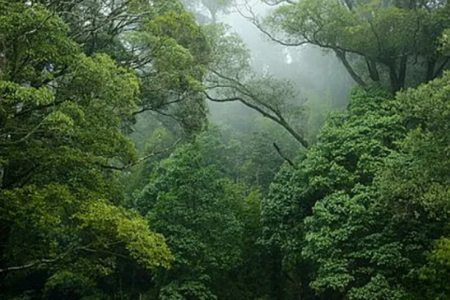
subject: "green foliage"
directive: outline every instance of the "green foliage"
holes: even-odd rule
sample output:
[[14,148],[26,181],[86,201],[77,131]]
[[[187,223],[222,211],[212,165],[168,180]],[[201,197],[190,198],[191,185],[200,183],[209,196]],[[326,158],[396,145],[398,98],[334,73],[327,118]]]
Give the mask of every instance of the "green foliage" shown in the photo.
[[[445,260],[446,239],[448,238],[449,210],[449,188],[450,180],[448,175],[450,170],[448,148],[449,143],[448,134],[448,118],[449,114],[448,97],[450,83],[448,72],[442,78],[435,80],[414,90],[409,90],[398,97],[403,101],[404,113],[412,128],[407,137],[402,143],[402,151],[397,155],[392,157],[380,178],[380,189],[387,206],[394,211],[400,222],[400,226],[415,226],[416,235],[421,237],[424,252],[419,256],[413,258],[419,263],[416,267],[418,275],[423,281],[424,288],[419,290],[418,297],[423,297],[429,299],[447,299],[449,295],[447,285],[443,284],[447,266]],[[425,254],[429,263],[424,264]]]
[[220,179],[220,174],[215,166],[208,162],[205,150],[212,150],[200,140],[193,144],[182,146],[168,159],[162,162],[153,174],[151,182],[144,190],[141,198],[138,202],[140,207],[149,207],[148,213],[143,211],[156,231],[161,233],[167,238],[167,242],[175,258],[173,268],[157,274],[157,285],[159,297],[163,299],[215,299],[216,292],[212,286],[222,274],[232,269],[239,263],[240,251],[240,240],[242,233],[242,223],[237,219],[236,212],[238,199],[225,179]]
[[203,78],[206,74],[207,66],[210,62],[209,47],[206,39],[191,14],[187,13],[175,2],[174,6],[159,2],[155,13],[145,18],[136,31],[125,37],[127,43],[131,43],[134,60],[130,65],[136,68],[142,80],[142,109],[168,113],[174,116],[188,133],[200,131],[204,126],[206,118],[206,108],[203,93]]
[[81,222],[80,229],[88,230],[90,234],[99,237],[105,236],[105,238],[100,238],[91,245],[95,247],[108,249],[110,244],[119,242],[124,244],[126,249],[130,252],[130,256],[149,268],[164,267],[168,268],[173,259],[166,245],[163,237],[150,231],[148,225],[144,219],[135,213],[127,211],[121,208],[113,206],[104,201],[98,201],[89,205],[74,217]]
[[304,221],[307,227],[306,244],[302,254],[318,264],[316,279],[310,284],[314,289],[322,293],[331,290],[346,295],[351,299],[408,299],[405,289],[400,283],[411,267],[410,261],[405,257],[405,249],[389,224],[389,213],[380,209],[375,201],[377,193],[367,188],[360,187],[351,192],[357,195],[350,198],[349,195],[336,193],[323,199],[315,205],[313,215]]
[[[261,195],[257,190],[249,187],[240,173],[240,145],[237,141],[227,140],[221,128],[214,127],[198,136],[193,143],[179,147],[169,158],[162,161],[153,171],[148,184],[134,201],[135,205],[149,220],[153,228],[164,235],[171,250],[175,257],[175,262],[170,270],[158,272],[155,277],[155,288],[152,294],[162,299],[253,299],[256,295],[263,296],[268,293],[267,268],[263,263],[264,259],[261,247],[256,243],[260,234],[259,211]],[[231,178],[240,181],[235,183]]]
[[314,94],[310,94],[307,101],[305,102],[305,106],[308,117],[307,128],[307,132],[308,140],[315,141],[315,140],[319,133],[326,120],[327,115],[333,110],[332,105],[332,100],[331,95],[328,94],[324,97],[320,97]]
[[60,272],[59,272],[50,277],[46,284],[44,294],[44,299],[52,299],[60,297],[78,297],[81,299],[90,299],[90,297],[94,297],[98,299],[102,299],[105,295],[95,288],[95,284],[90,278],[83,276],[79,274],[65,270]]
[[446,278],[448,273],[450,269],[450,255],[449,257],[450,249],[450,239],[443,237],[435,242],[432,252],[429,253],[428,257],[428,261],[427,265],[422,268],[420,272],[420,278],[428,285],[427,292],[427,298],[434,299],[447,299],[450,292]]
[[129,259],[150,269],[169,266],[173,259],[162,236],[151,232],[146,221],[135,213],[120,207],[124,200],[122,187],[114,170],[119,169],[137,160],[134,145],[122,130],[139,103],[139,80],[131,69],[120,67],[106,54],[96,54],[88,58],[67,35],[67,27],[62,20],[40,5],[12,2],[2,3],[0,13],[1,62],[0,67],[0,138],[0,222],[1,232],[0,269],[5,275],[0,284],[3,298],[25,295],[27,290],[36,298],[83,297],[103,294],[98,285],[102,278],[114,273],[117,258]]
[[[253,62],[242,40],[223,25],[211,24],[200,28],[179,1],[0,1],[0,297],[7,299],[288,299],[339,299],[362,300],[389,299],[449,299],[448,275],[450,271],[450,105],[450,73],[446,72],[448,60],[448,5],[440,1],[284,1],[260,27],[283,31],[289,39],[288,44],[312,44],[333,51],[358,83],[366,88],[353,90],[347,111],[323,116],[331,104],[311,99],[306,103],[309,115],[293,84],[266,73],[260,76],[253,69]],[[206,98],[218,102],[239,101],[222,110],[222,121],[234,120],[236,124],[225,126],[210,125],[206,132]],[[233,1],[205,1],[189,2],[207,7],[215,24],[217,13],[226,11]],[[237,114],[243,108],[234,104],[246,105],[250,114]],[[305,89],[324,97],[325,92],[314,89]],[[397,96],[381,88],[387,83]],[[367,88],[369,77],[378,87]],[[314,132],[324,123],[315,143]],[[426,81],[418,88],[399,91]],[[299,154],[297,141],[304,146]],[[355,68],[363,63],[365,70]]]
[[[403,136],[405,131],[402,125],[402,119],[399,115],[399,103],[391,98],[385,92],[378,90],[369,91],[355,90],[347,113],[335,114],[329,117],[318,138],[318,143],[303,156],[294,168],[287,166],[278,174],[271,188],[268,198],[264,200],[262,208],[263,240],[272,251],[279,251],[285,270],[298,280],[295,284],[308,285],[311,279],[308,270],[315,266],[311,262],[319,263],[319,268],[310,286],[324,293],[327,288],[343,291],[348,283],[352,282],[353,275],[346,272],[346,262],[338,258],[334,251],[347,254],[346,250],[341,250],[334,244],[335,236],[341,235],[340,239],[352,241],[357,233],[352,230],[353,223],[347,230],[338,220],[353,220],[364,223],[369,216],[365,216],[364,211],[370,203],[370,196],[373,192],[368,191],[364,186],[370,187],[379,168],[383,166],[383,158],[387,157],[396,147],[395,142]],[[312,297],[312,292],[305,288],[300,293],[305,297]],[[350,201],[351,197],[358,194],[364,191],[355,202]],[[356,217],[345,216],[344,211],[355,213]],[[330,222],[337,222],[333,227]]]
[[[67,37],[68,27],[63,21],[53,15],[41,5],[34,5],[32,8],[18,1],[13,1],[9,2],[2,2],[0,5],[1,14],[0,12],[0,53],[2,53],[0,68],[0,79],[3,81],[9,81],[21,83],[26,82],[35,87],[39,87],[45,82],[52,79],[58,71],[69,63],[73,61],[73,55],[78,51],[78,46],[71,40]],[[45,67],[49,63],[53,63],[53,72],[49,72]]]
[[[329,289],[348,295],[350,299],[447,299],[448,291],[442,283],[443,279],[440,272],[445,272],[446,268],[441,249],[445,249],[445,237],[435,244],[435,249],[428,256],[429,264],[425,267],[426,253],[431,250],[435,239],[447,234],[448,218],[448,158],[445,150],[449,144],[447,132],[448,108],[448,74],[442,79],[436,80],[415,90],[408,91],[397,96],[401,109],[398,114],[411,127],[405,139],[397,138],[397,151],[390,154],[384,161],[385,167],[379,166],[373,170],[380,172],[372,187],[352,189],[350,196],[340,194],[328,196],[315,205],[313,214],[304,221],[307,227],[306,245],[302,252],[319,266],[315,280],[311,283],[314,288],[323,292]],[[435,264],[443,263],[440,268]],[[421,284],[420,278],[426,282]]]
[[448,30],[444,31],[441,41],[442,42],[442,46],[441,51],[446,54],[450,53],[450,30],[446,29]]
[[446,252],[448,233],[449,166],[448,147],[448,73],[443,78],[435,80],[414,90],[406,91],[393,100],[383,93],[358,91],[354,92],[347,114],[331,116],[320,133],[318,144],[309,150],[299,162],[296,169],[283,168],[271,187],[271,193],[262,206],[263,240],[272,249],[279,249],[285,270],[293,274],[300,271],[300,283],[307,284],[321,296],[326,298],[371,299],[448,299],[448,291],[445,280],[448,269]]
[[[334,52],[343,63],[350,75],[359,85],[366,86],[369,81],[388,86],[394,92],[409,86],[416,86],[440,76],[447,63],[446,57],[438,52],[440,38],[443,32],[449,25],[448,12],[445,5],[436,5],[430,1],[423,1],[417,4],[412,1],[406,1],[402,3],[387,1],[368,1],[304,0],[306,1],[290,2],[279,7],[266,19],[265,23],[276,40],[280,33],[287,34],[287,39],[280,41],[284,44],[295,46],[306,44],[311,44]],[[352,62],[353,57],[365,65],[364,70],[358,70]],[[420,61],[421,66],[416,66],[414,62]]]
[[[412,216],[415,209],[420,214],[434,218],[444,220],[448,218],[448,188],[449,182],[448,173],[450,169],[449,156],[446,150],[450,141],[447,133],[449,128],[448,119],[449,114],[448,97],[450,89],[449,75],[447,72],[442,79],[435,80],[414,90],[407,91],[398,96],[402,102],[405,116],[412,127],[407,137],[402,143],[402,152],[393,157],[383,175],[381,184],[384,192],[392,205],[401,207],[400,213],[405,217]],[[389,182],[396,182],[395,186],[388,185]],[[405,210],[408,206],[410,209]]]
[[[158,124],[151,124],[157,128],[149,132],[144,130],[149,126],[146,124],[141,124],[147,120],[138,119],[138,122],[131,136],[135,142],[136,147],[141,157],[140,159],[145,158],[142,162],[129,169],[129,171],[122,175],[122,182],[124,183],[128,195],[141,191],[148,183],[151,174],[160,161],[168,157],[175,146],[177,142],[175,134]],[[143,130],[138,126],[145,126]]]
[[89,56],[101,53],[107,54],[119,64],[133,70],[140,80],[140,95],[139,110],[136,109],[134,115],[148,111],[158,112],[175,118],[178,122],[189,134],[201,130],[205,124],[206,118],[206,112],[202,82],[209,59],[208,43],[196,23],[192,15],[186,12],[178,1],[111,1],[107,3],[99,0],[89,0],[81,2],[74,1],[61,3],[51,0],[46,2],[48,8],[58,15],[69,25],[71,38],[80,44],[85,54]]

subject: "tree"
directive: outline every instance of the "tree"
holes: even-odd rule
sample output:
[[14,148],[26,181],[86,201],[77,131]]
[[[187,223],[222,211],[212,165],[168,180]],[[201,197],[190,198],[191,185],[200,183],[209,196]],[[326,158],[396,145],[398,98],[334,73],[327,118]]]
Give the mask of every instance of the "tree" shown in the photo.
[[380,187],[385,205],[394,212],[400,223],[399,228],[415,225],[416,235],[422,238],[422,246],[424,251],[418,255],[409,257],[415,264],[416,276],[423,281],[419,284],[425,288],[418,289],[416,284],[411,286],[411,290],[417,293],[417,298],[430,299],[447,299],[450,292],[447,285],[443,283],[444,275],[448,270],[448,234],[450,193],[449,186],[450,179],[448,175],[450,158],[448,151],[449,138],[445,132],[448,130],[448,95],[450,84],[450,75],[447,71],[442,78],[433,81],[414,90],[409,90],[399,95],[399,99],[402,103],[404,114],[411,128],[406,139],[401,143],[402,151],[390,159],[380,179]]
[[217,299],[221,280],[226,274],[240,263],[240,250],[242,231],[242,224],[237,216],[239,196],[234,193],[232,183],[221,177],[217,167],[208,160],[208,150],[212,150],[200,141],[182,146],[166,160],[162,161],[159,167],[154,172],[150,182],[144,189],[141,196],[137,200],[137,204],[157,231],[167,237],[168,244],[175,257],[175,261],[171,270],[162,270],[156,274],[156,294],[161,299]]
[[215,26],[211,26],[207,33],[213,44],[212,49],[212,62],[209,67],[209,73],[206,79],[206,87],[205,95],[210,101],[219,102],[229,102],[238,101],[261,114],[263,116],[275,122],[286,130],[304,147],[308,147],[309,143],[305,138],[303,125],[301,117],[303,112],[300,98],[289,81],[276,79],[270,76],[259,76],[252,71],[249,54],[241,39],[234,34],[225,34],[225,27]]
[[[99,292],[97,284],[99,279],[113,272],[116,260],[131,259],[147,268],[168,267],[173,259],[162,236],[150,230],[146,221],[136,213],[122,208],[123,194],[116,172],[137,160],[132,142],[122,133],[122,128],[136,109],[139,97],[139,81],[133,72],[118,65],[106,55],[100,53],[88,58],[67,35],[68,26],[41,4],[14,2],[0,2],[0,51],[2,60],[0,65],[0,174],[0,224],[1,232],[0,267],[2,296],[9,298],[20,295],[27,290],[41,297],[46,293],[80,297]],[[69,282],[87,282],[86,288],[78,290]],[[16,279],[21,285],[14,286]]]
[[[444,29],[448,27],[448,7],[445,2],[425,1],[346,1],[328,0],[312,1],[312,0],[285,3],[279,7],[263,22],[259,21],[254,14],[250,17],[258,27],[274,41],[287,46],[298,46],[306,44],[311,44],[334,52],[341,61],[356,83],[362,86],[367,86],[370,82],[386,84],[393,93],[409,86],[414,86],[433,79],[441,75],[443,70],[448,67],[449,57],[438,52],[438,40],[441,36]],[[362,70],[358,70],[352,60],[356,60],[365,66]]]
[[[190,10],[195,12],[200,23],[205,23],[209,22],[213,23],[217,23],[217,18],[219,13],[224,12],[226,13],[230,7],[236,0],[182,0],[181,2]],[[201,12],[201,7],[206,9],[210,15],[205,17]]]
[[[310,215],[306,217],[303,224],[305,241],[301,250],[301,257],[313,264],[315,271],[310,286],[327,299],[445,299],[449,297],[444,278],[448,268],[447,244],[448,208],[448,156],[444,145],[448,145],[447,128],[447,92],[449,83],[447,72],[442,79],[437,79],[416,89],[397,94],[395,114],[383,119],[384,124],[394,121],[388,132],[398,134],[389,150],[372,152],[364,151],[358,162],[365,174],[372,173],[370,181],[357,179],[351,189],[336,189],[316,202]],[[360,120],[357,127],[371,122]],[[380,132],[371,136],[381,137]],[[363,118],[371,120],[365,113]],[[372,110],[380,112],[380,107]],[[402,124],[406,124],[406,128],[402,129]]]
[[86,55],[91,56],[97,53],[106,53],[116,61],[119,65],[133,69],[140,80],[140,95],[141,99],[133,116],[149,111],[156,112],[161,115],[176,121],[190,134],[201,129],[205,125],[206,117],[205,99],[202,93],[202,82],[209,59],[207,42],[191,14],[186,11],[178,1],[145,1],[123,0],[103,1],[99,0],[79,1],[42,1],[46,7],[61,17],[70,26],[70,37],[80,45]]
[[[371,187],[376,173],[383,164],[383,159],[396,149],[395,142],[403,136],[405,131],[402,125],[402,119],[399,115],[399,103],[382,90],[365,91],[358,89],[353,92],[347,113],[334,114],[327,121],[318,138],[318,143],[310,148],[299,160],[294,167],[286,166],[280,171],[271,186],[269,195],[262,203],[262,239],[269,250],[278,255],[287,287],[291,290],[291,294],[282,297],[297,297],[317,299],[313,292],[309,288],[310,282],[312,288],[317,289],[323,299],[339,299],[341,291],[338,287],[336,293],[330,285],[323,289],[319,288],[320,282],[328,280],[332,276],[321,268],[331,268],[338,265],[330,263],[337,256],[334,249],[341,249],[336,245],[330,246],[336,235],[328,235],[326,228],[340,232],[346,230],[340,222],[336,227],[330,223],[337,219],[348,220],[338,204],[329,204],[338,206],[335,211],[326,211],[324,218],[330,222],[316,230],[312,224],[316,217],[320,219],[319,208],[324,206],[328,208],[327,203],[333,200],[350,205],[346,195],[354,195],[360,190],[365,192],[365,187]],[[363,216],[358,216],[354,222],[364,222]],[[347,249],[342,249],[340,253],[351,255]],[[323,247],[329,251],[322,253]],[[331,269],[336,272],[341,269]],[[361,211],[356,210],[355,215]],[[336,282],[330,279],[331,283]]]

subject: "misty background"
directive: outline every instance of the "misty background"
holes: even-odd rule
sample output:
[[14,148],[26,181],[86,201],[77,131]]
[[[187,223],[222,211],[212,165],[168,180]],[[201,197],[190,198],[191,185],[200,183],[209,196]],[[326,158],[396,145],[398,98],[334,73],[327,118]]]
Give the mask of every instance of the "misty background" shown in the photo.
[[[226,12],[220,13],[217,21],[230,25],[230,31],[239,34],[245,43],[250,53],[254,71],[263,76],[271,76],[281,79],[288,79],[293,85],[298,93],[297,101],[303,105],[305,109],[304,121],[307,126],[307,138],[314,140],[328,113],[332,111],[346,109],[349,93],[354,83],[348,73],[333,53],[311,45],[305,45],[298,47],[289,47],[281,45],[273,41],[263,33],[248,19],[250,15],[249,8],[259,18],[263,18],[276,8],[259,1],[244,0],[236,3]],[[239,102],[225,103],[208,102],[211,122],[220,124],[238,130],[254,127],[256,122],[263,117],[258,113]],[[203,14],[208,15],[207,10],[203,9]],[[262,130],[257,126],[252,130]]]

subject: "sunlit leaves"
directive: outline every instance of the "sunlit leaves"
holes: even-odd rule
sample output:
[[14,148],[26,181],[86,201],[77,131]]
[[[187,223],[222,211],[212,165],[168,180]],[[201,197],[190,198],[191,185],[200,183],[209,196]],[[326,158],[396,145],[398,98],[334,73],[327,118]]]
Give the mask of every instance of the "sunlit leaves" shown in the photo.
[[[29,105],[36,106],[47,105],[52,104],[55,100],[54,94],[52,92],[48,87],[34,88],[21,86],[12,82],[8,81],[0,81],[0,92],[2,96],[2,105],[14,106],[14,109],[17,109],[16,105]],[[9,113],[14,113],[13,111]]]
[[137,260],[148,268],[165,267],[169,267],[173,259],[162,235],[154,233],[149,230],[147,222],[138,214],[109,204],[105,201],[99,201],[89,204],[74,217],[81,221],[80,227],[97,237],[92,246],[107,250],[113,245],[118,242],[124,243],[125,247],[129,252],[131,257]]
[[433,249],[428,255],[428,263],[421,269],[420,276],[423,281],[427,284],[428,297],[441,300],[447,299],[450,292],[446,278],[448,273],[450,270],[450,239],[447,237],[443,237],[436,241],[434,245]]
[[[172,257],[162,236],[151,231],[142,217],[121,207],[123,192],[115,172],[136,159],[136,153],[132,142],[123,132],[124,126],[138,106],[140,82],[133,70],[123,67],[105,54],[97,54],[87,58],[67,35],[68,28],[56,15],[46,10],[44,6],[2,2],[0,32],[0,101],[0,163],[1,206],[0,214],[2,250],[0,259],[2,272],[11,271],[13,279],[45,269],[47,273],[40,275],[41,290],[49,295],[56,295],[66,288],[70,288],[86,279],[89,283],[84,290],[93,292],[96,280],[113,272],[116,257],[129,259],[150,269],[169,266]],[[45,279],[49,279],[44,291]]]

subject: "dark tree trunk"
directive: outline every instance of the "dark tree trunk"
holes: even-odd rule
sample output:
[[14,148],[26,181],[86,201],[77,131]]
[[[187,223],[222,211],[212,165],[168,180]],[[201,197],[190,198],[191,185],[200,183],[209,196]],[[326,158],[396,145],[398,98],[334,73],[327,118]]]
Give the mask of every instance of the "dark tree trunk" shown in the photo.
[[353,4],[352,0],[343,0],[343,1],[345,5],[349,10],[353,10]]
[[398,79],[398,90],[403,89],[405,86],[406,75],[407,67],[407,56],[403,56],[400,60],[399,70]]
[[435,71],[436,59],[434,58],[429,58],[427,62],[427,66],[425,82],[426,82],[430,81],[434,79]]
[[[405,84],[407,67],[407,56],[402,56],[397,67],[397,63],[396,59],[394,59],[390,60],[387,64],[389,71],[389,75],[391,88],[391,92],[394,94],[404,88]],[[398,67],[398,71],[397,73],[397,69]]]
[[396,69],[396,65],[395,60],[388,65],[389,71],[389,75],[391,91],[394,94],[400,89],[399,86],[397,74]]
[[342,62],[344,66],[347,70],[354,81],[359,85],[363,87],[366,87],[367,85],[362,79],[354,70],[348,61],[346,57],[346,53],[344,51],[336,49],[334,49],[334,51],[339,60]]
[[376,62],[371,59],[367,58],[365,58],[370,77],[374,82],[379,82],[380,80],[379,73],[378,71]]

